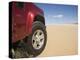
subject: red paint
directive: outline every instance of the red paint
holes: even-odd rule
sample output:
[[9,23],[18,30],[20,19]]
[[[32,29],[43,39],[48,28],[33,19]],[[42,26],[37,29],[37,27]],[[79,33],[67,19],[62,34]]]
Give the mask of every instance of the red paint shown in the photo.
[[40,15],[44,16],[42,15],[44,15],[42,10],[32,3],[28,2],[27,4],[27,2],[23,2],[23,7],[19,8],[17,5],[17,2],[12,2],[12,41],[13,43],[26,37],[26,36],[30,36],[28,35],[32,33],[32,24],[34,20],[35,16]]

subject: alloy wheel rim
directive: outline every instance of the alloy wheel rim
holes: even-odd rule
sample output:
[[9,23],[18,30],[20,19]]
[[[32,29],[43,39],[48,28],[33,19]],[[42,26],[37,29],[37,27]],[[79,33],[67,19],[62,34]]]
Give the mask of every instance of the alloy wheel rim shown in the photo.
[[38,50],[39,49],[43,46],[44,42],[44,34],[42,30],[36,30],[33,34],[32,38],[32,42],[33,48]]

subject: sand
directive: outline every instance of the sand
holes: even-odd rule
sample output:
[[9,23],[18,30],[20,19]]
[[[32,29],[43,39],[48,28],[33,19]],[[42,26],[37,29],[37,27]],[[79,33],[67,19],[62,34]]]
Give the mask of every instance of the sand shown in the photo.
[[79,49],[77,48],[78,46],[77,47],[78,41],[77,42],[78,38],[78,28],[77,24],[56,24],[54,25],[48,25],[46,26],[47,34],[47,42],[46,46],[44,50],[38,57],[42,57],[55,56],[59,56],[70,55],[74,55],[78,53],[77,50]]

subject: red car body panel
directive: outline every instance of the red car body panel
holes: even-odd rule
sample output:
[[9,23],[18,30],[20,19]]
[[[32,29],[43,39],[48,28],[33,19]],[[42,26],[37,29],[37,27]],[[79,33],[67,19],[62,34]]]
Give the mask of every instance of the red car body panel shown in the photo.
[[14,2],[13,0],[12,5],[12,43],[16,43],[15,42],[24,38],[27,36],[29,36],[32,32],[32,24],[34,20],[35,16],[39,15],[44,16],[43,11],[34,4],[30,2],[23,2],[23,6],[24,7],[20,8],[17,6],[15,5],[20,2]]

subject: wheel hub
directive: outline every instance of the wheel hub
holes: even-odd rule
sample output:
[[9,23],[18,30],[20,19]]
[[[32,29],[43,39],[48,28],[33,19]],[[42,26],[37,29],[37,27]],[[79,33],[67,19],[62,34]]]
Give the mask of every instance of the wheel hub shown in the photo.
[[39,49],[43,46],[44,42],[44,34],[42,30],[37,30],[33,33],[32,40],[32,44],[35,49]]

